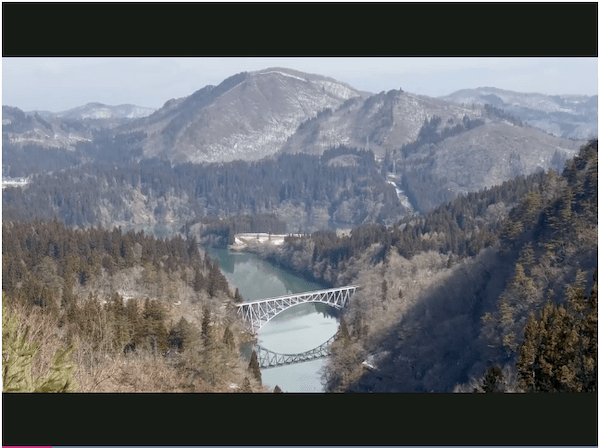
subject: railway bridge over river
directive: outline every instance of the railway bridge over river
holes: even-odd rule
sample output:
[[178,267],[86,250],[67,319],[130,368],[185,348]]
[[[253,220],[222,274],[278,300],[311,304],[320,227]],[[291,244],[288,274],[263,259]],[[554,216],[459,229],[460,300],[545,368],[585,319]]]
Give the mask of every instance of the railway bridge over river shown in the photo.
[[238,311],[242,318],[250,324],[252,333],[256,334],[260,329],[263,326],[277,315],[289,308],[304,303],[323,303],[338,309],[345,308],[350,298],[356,290],[358,286],[353,285],[344,287],[313,291],[258,300],[259,301],[248,302],[237,305]]
[[[289,308],[305,303],[323,303],[338,309],[345,309],[350,298],[359,286],[352,285],[344,287],[313,291],[264,299],[238,304],[238,312],[245,321],[249,323],[252,333],[256,335],[263,326],[277,315]],[[328,348],[335,339],[335,335],[320,346],[306,352],[295,354],[279,354],[256,345],[259,363],[262,368],[275,367],[309,361],[328,356]]]

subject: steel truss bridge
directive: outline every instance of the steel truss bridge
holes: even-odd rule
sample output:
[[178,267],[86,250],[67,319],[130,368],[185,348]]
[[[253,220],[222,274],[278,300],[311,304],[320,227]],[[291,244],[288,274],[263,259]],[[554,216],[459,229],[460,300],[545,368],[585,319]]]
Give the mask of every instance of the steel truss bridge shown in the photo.
[[[320,290],[265,299],[238,304],[238,313],[248,323],[253,334],[257,334],[260,328],[280,313],[291,307],[305,303],[323,303],[338,309],[345,309],[349,300],[359,286],[353,285],[345,287]],[[337,333],[330,339],[314,349],[296,354],[282,354],[274,352],[259,346],[255,345],[260,368],[263,369],[305,362],[327,357],[329,353],[329,347],[337,337]]]
[[289,308],[304,303],[323,303],[338,309],[345,309],[350,297],[356,292],[357,286],[353,285],[344,287],[313,291],[302,293],[282,296],[238,304],[238,312],[245,321],[249,323],[253,334],[257,334],[260,329],[263,326],[277,315]]
[[317,347],[308,351],[296,354],[281,354],[273,352],[258,345],[255,346],[259,363],[261,369],[265,369],[275,367],[293,364],[310,361],[326,357],[329,355],[329,347],[337,337],[337,333],[329,339],[329,340]]

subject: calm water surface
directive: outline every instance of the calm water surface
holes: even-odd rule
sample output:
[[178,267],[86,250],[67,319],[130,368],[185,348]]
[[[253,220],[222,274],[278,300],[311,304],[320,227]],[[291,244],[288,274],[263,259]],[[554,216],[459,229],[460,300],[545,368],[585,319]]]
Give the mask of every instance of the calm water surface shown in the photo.
[[[207,250],[211,258],[218,260],[222,271],[229,281],[238,288],[246,301],[251,301],[288,294],[324,289],[321,285],[303,279],[260,259],[258,255],[211,248]],[[317,310],[316,304],[302,304],[288,309],[275,317],[261,329],[258,335],[258,341],[261,346],[278,353],[291,354],[303,352],[314,348],[327,341],[337,331],[338,323],[337,319]],[[323,392],[324,388],[321,382],[321,370],[326,363],[326,358],[313,361],[262,370],[262,382],[272,388],[277,385],[285,392]]]

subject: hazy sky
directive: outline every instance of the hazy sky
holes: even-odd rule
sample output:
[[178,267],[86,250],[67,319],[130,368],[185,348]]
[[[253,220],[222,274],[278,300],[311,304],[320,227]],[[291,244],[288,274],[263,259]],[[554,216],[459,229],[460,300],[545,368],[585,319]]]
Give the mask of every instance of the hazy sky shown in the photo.
[[396,57],[372,58],[303,58],[297,57],[269,58],[87,58],[74,57],[70,58],[2,58],[2,105],[16,106],[26,111],[33,110],[64,111],[93,101],[110,105],[127,104],[158,108],[170,99],[187,96],[209,84],[217,85],[227,77],[243,71],[252,71],[278,66],[331,77],[359,89],[375,93],[401,88],[405,91],[431,96],[447,95],[459,89],[489,86],[521,92],[535,92],[547,94],[575,94],[594,95],[598,93],[598,58],[400,58]]

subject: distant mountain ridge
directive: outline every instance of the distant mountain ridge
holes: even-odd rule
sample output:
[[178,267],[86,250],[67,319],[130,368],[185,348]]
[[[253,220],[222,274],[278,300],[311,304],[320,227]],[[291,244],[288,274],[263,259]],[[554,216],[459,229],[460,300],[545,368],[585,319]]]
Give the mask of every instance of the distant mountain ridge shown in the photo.
[[[514,92],[490,87],[460,90],[450,95],[436,98],[405,92],[399,89],[374,94],[363,92],[332,78],[279,67],[273,67],[253,72],[244,72],[233,75],[216,86],[208,85],[185,97],[169,100],[159,110],[126,104],[111,106],[100,103],[91,103],[62,112],[32,111],[23,114],[39,122],[28,127],[9,125],[15,120],[3,113],[3,137],[12,143],[73,148],[77,141],[91,139],[91,129],[109,128],[114,133],[145,132],[143,156],[164,158],[176,163],[187,162],[225,162],[233,160],[256,160],[280,152],[296,152],[321,153],[330,146],[345,145],[372,149],[380,157],[416,140],[425,121],[439,116],[445,125],[452,127],[467,117],[472,120],[487,115],[483,106],[489,106],[509,117],[553,135],[582,141],[597,136],[597,96],[567,95],[546,95]],[[50,125],[45,126],[36,116]]]
[[78,142],[92,140],[91,130],[78,120],[67,121],[57,118],[43,117],[38,113],[27,114],[17,107],[2,106],[2,128],[3,154],[5,149],[5,143],[21,146],[26,145],[34,145],[49,148],[58,148],[73,149]]
[[110,129],[121,125],[129,120],[142,117],[152,113],[154,109],[127,104],[111,106],[100,103],[89,103],[85,105],[60,112],[38,111],[23,111],[17,107],[2,106],[2,129],[3,141],[17,145],[35,145],[40,147],[74,149],[78,142],[92,141],[94,131],[104,128]]
[[446,101],[461,104],[489,105],[503,110],[518,118],[532,126],[539,128],[550,134],[566,138],[579,139],[587,139],[598,138],[598,96],[572,95],[547,95],[536,93],[522,93],[490,87],[481,87],[474,89],[464,89],[439,98]]
[[143,107],[130,104],[124,104],[112,106],[96,102],[92,102],[85,105],[77,107],[64,111],[59,112],[39,111],[24,112],[29,115],[37,113],[44,118],[52,117],[57,118],[64,118],[74,120],[99,119],[124,118],[140,118],[149,115],[155,111],[153,108]]
[[74,149],[79,144],[80,149],[64,161],[69,164],[88,163],[96,160],[117,163],[155,157],[175,164],[212,162],[223,163],[237,160],[254,161],[284,153],[306,153],[320,155],[329,148],[341,146],[371,150],[391,174],[390,181],[412,198],[412,206],[422,212],[457,195],[500,183],[512,177],[550,168],[560,170],[564,163],[589,136],[597,135],[597,96],[559,95],[554,96],[513,92],[489,87],[462,90],[442,98],[433,98],[396,89],[376,94],[361,91],[332,78],[279,67],[238,73],[216,85],[208,85],[185,97],[170,100],[157,110],[128,105],[112,106],[93,103],[56,114],[41,112],[27,113],[3,105],[3,139],[5,152],[14,172],[26,175],[28,163],[40,158],[19,149],[27,145]]

